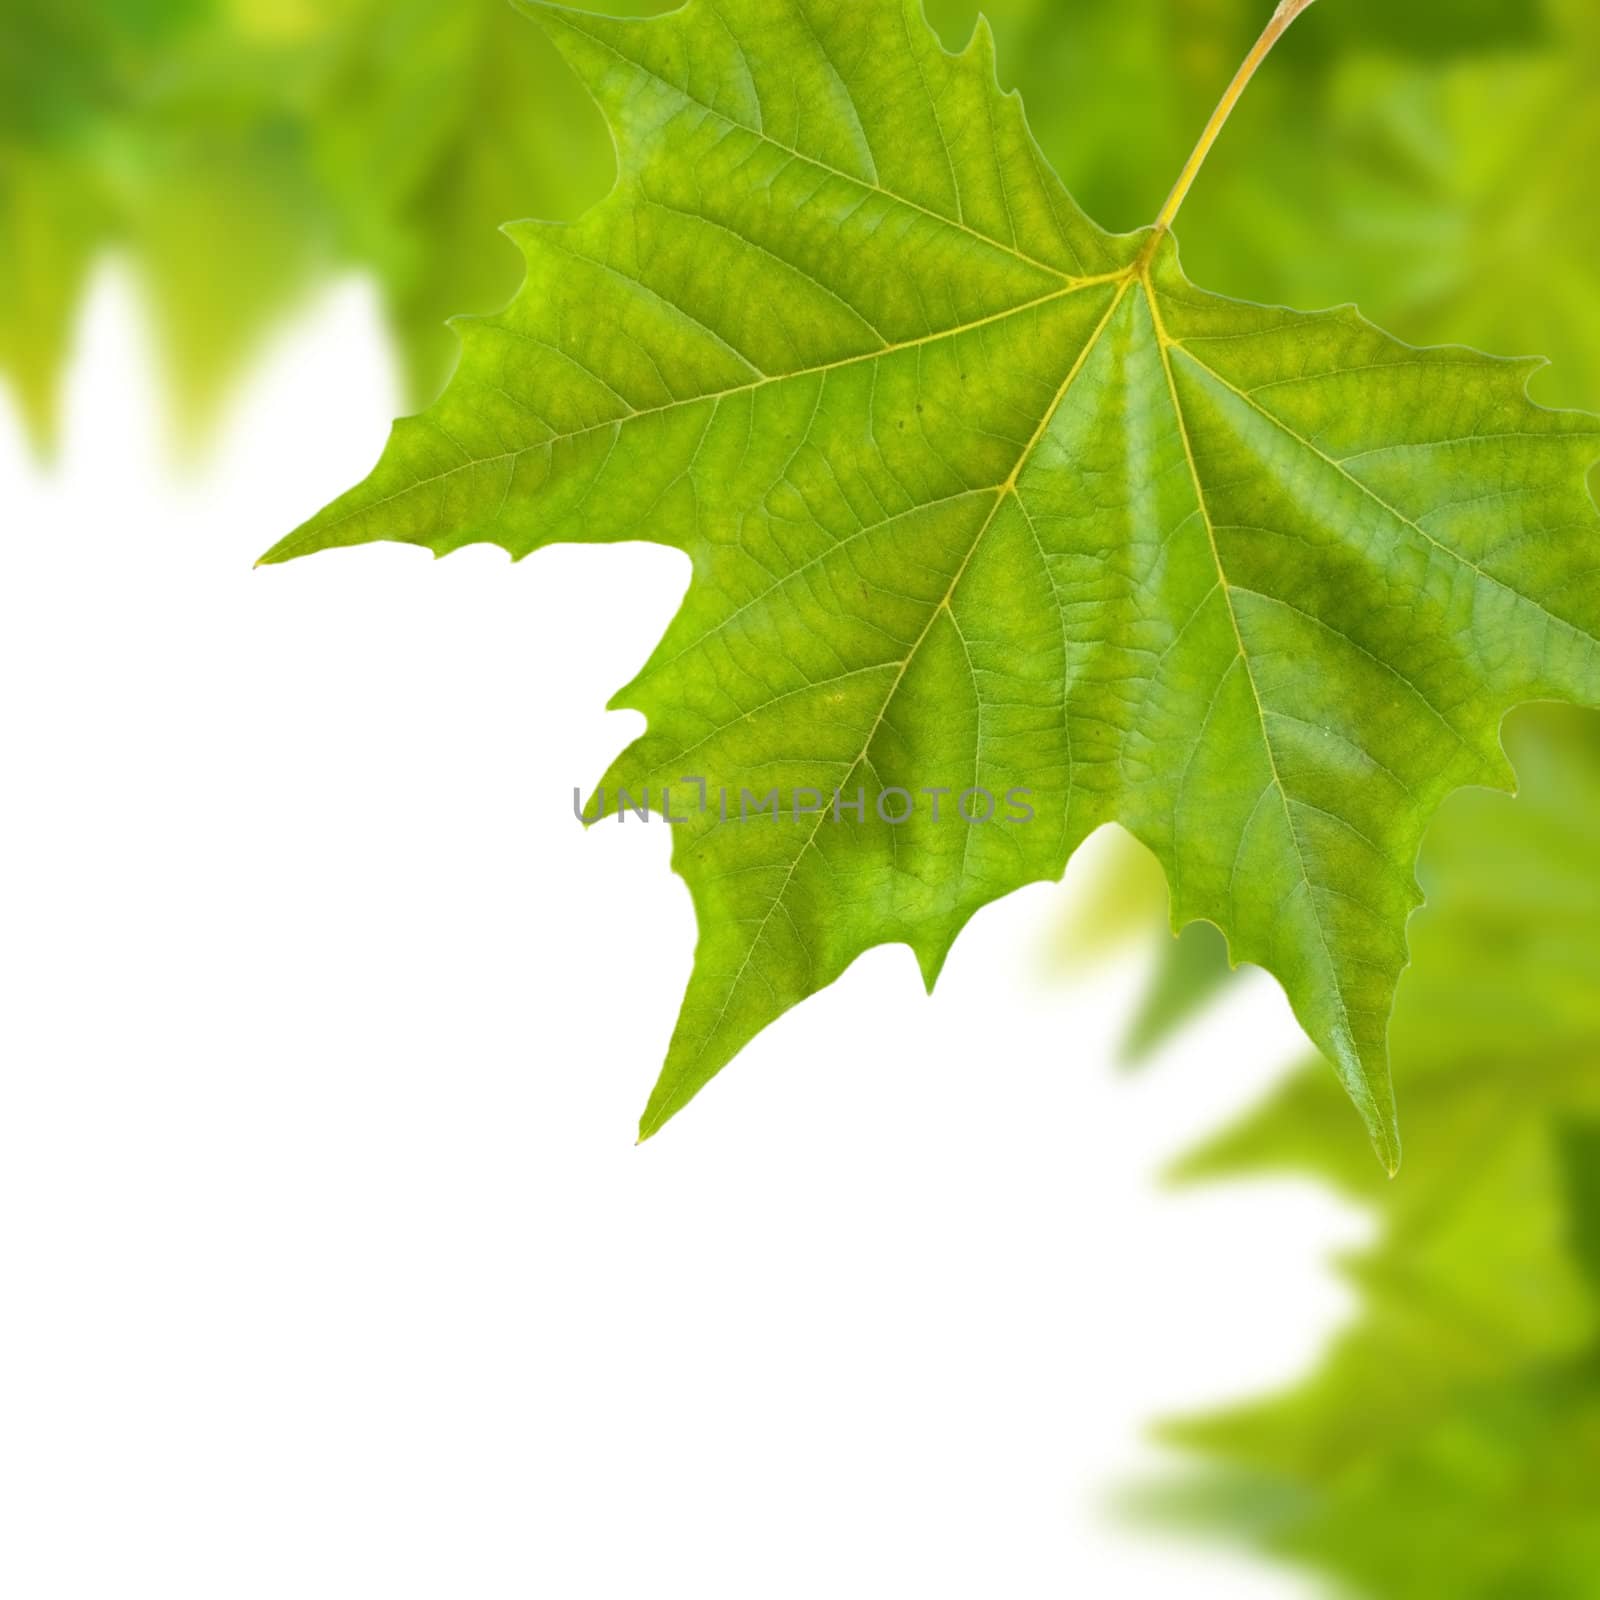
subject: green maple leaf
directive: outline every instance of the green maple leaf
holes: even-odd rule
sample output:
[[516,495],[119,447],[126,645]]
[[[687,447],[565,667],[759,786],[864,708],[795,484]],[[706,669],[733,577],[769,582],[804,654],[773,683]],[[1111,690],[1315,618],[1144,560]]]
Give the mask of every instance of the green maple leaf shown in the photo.
[[1462,794],[1443,809],[1422,856],[1430,903],[1415,924],[1415,962],[1401,986],[1391,1035],[1398,1084],[1416,1113],[1404,1183],[1385,1183],[1366,1160],[1352,1160],[1331,1082],[1319,1065],[1304,1068],[1252,1118],[1185,1164],[1188,1178],[1314,1173],[1377,1211],[1381,1233],[1348,1267],[1361,1310],[1316,1374],[1281,1397],[1163,1431],[1207,1462],[1186,1481],[1152,1493],[1153,1508],[1204,1530],[1231,1534],[1334,1576],[1381,1600],[1498,1600],[1508,1596],[1587,1600],[1600,1574],[1600,1183],[1600,837],[1600,717],[1545,706],[1519,715],[1507,729],[1520,780],[1520,797]]
[[[957,57],[946,53],[911,0],[695,0],[671,16],[635,23],[540,6],[536,12],[608,116],[620,149],[616,189],[574,226],[517,225],[528,277],[504,313],[462,323],[462,366],[434,408],[400,424],[373,475],[268,552],[269,561],[385,538],[447,551],[489,541],[520,557],[549,542],[649,539],[684,549],[695,569],[687,600],[643,672],[616,697],[651,724],[601,783],[610,800],[696,775],[714,791],[867,794],[863,820],[823,812],[743,825],[699,812],[677,830],[673,863],[691,886],[701,929],[694,974],[641,1134],[654,1133],[761,1029],[881,942],[910,944],[930,987],[964,921],[1013,887],[1058,877],[1077,842],[1119,819],[1162,860],[1178,918],[1216,921],[1239,958],[1273,971],[1352,1097],[1388,1165],[1399,1159],[1384,1037],[1416,893],[1412,867],[1428,816],[1451,788],[1508,780],[1497,732],[1504,710],[1530,698],[1600,699],[1600,571],[1584,472],[1596,452],[1593,419],[1539,409],[1524,394],[1531,364],[1400,345],[1348,309],[1309,316],[1222,299],[1187,282],[1166,225],[1233,98],[1231,92],[1155,229],[1114,237],[1081,213],[1037,151],[1017,100],[999,93],[987,28]],[[879,818],[874,797],[931,788],[1031,791],[1032,823],[970,826],[922,807],[899,827]],[[1288,0],[1264,46],[1303,5]]]

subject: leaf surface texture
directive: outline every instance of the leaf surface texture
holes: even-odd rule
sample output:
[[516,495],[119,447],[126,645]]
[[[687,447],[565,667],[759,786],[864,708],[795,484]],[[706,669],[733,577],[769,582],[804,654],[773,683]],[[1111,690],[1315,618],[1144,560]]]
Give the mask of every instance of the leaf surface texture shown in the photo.
[[[608,797],[701,777],[712,791],[866,793],[864,820],[819,813],[725,824],[713,807],[677,829],[673,862],[693,892],[701,932],[691,984],[642,1132],[658,1129],[760,1030],[880,942],[910,944],[930,985],[965,920],[1000,894],[1061,873],[1074,846],[1105,821],[1121,821],[1159,856],[1179,918],[1216,921],[1234,954],[1274,972],[1393,1166],[1399,1156],[1384,1037],[1417,893],[1411,868],[1426,820],[1450,788],[1508,779],[1497,730],[1507,708],[1533,698],[1600,699],[1600,563],[1584,473],[1597,452],[1593,418],[1539,409],[1524,394],[1530,365],[1398,343],[1348,309],[1308,315],[1221,299],[1188,283],[1168,236],[1106,234],[1079,210],[1036,149],[1017,98],[999,92],[988,30],[951,56],[908,0],[698,0],[648,23],[534,8],[611,122],[620,152],[616,189],[576,225],[519,225],[528,277],[502,314],[463,322],[461,368],[435,407],[400,424],[374,474],[272,550],[270,560],[384,538],[446,551],[487,540],[520,557],[549,542],[648,539],[683,549],[694,571],[686,601],[650,661],[614,703],[644,711],[650,727],[602,780]],[[1032,822],[970,825],[922,805],[899,827],[876,817],[875,795],[932,789],[1031,792]]]

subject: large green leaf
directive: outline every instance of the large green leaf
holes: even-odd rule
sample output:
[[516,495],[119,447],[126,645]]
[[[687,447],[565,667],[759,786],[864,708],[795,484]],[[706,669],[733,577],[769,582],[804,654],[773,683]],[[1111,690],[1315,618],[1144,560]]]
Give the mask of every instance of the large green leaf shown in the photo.
[[[1507,779],[1497,733],[1503,711],[1533,697],[1600,699],[1600,567],[1584,473],[1596,452],[1593,419],[1538,409],[1523,392],[1531,365],[1399,344],[1347,309],[1309,316],[1222,299],[1188,283],[1166,233],[1109,236],[1079,211],[1033,145],[1017,100],[998,92],[989,31],[948,55],[908,0],[695,0],[669,17],[633,23],[540,6],[538,14],[607,114],[620,146],[616,189],[576,225],[515,228],[528,264],[523,291],[501,315],[465,321],[459,373],[431,411],[400,424],[373,475],[274,548],[268,561],[385,538],[447,550],[492,541],[519,557],[549,542],[646,538],[684,549],[695,573],[686,602],[648,665],[614,702],[646,712],[651,727],[603,780],[605,803],[695,775],[715,791],[782,791],[785,819],[723,823],[714,805],[677,829],[674,862],[693,890],[701,930],[694,975],[642,1133],[653,1133],[763,1027],[879,942],[909,943],[931,985],[966,918],[1012,887],[1058,876],[1076,843],[1106,820],[1120,820],[1162,860],[1179,920],[1215,920],[1235,954],[1278,975],[1308,1032],[1332,1060],[1389,1165],[1399,1159],[1384,1037],[1416,893],[1411,864],[1429,815],[1452,787]],[[1033,822],[970,825],[925,803],[900,827],[874,815],[875,795],[928,788],[1032,791]],[[866,817],[804,811],[811,793],[860,790]]]
[[1250,1120],[1186,1164],[1193,1178],[1285,1172],[1317,1174],[1377,1210],[1379,1240],[1349,1265],[1361,1312],[1314,1377],[1280,1398],[1166,1431],[1209,1463],[1155,1502],[1205,1528],[1241,1536],[1350,1582],[1380,1600],[1589,1600],[1600,1584],[1600,1151],[1600,717],[1541,707],[1510,724],[1520,796],[1460,795],[1443,810],[1422,857],[1430,904],[1415,922],[1415,964],[1401,986],[1392,1035],[1397,1081],[1415,1115],[1405,1180],[1391,1185],[1351,1154],[1326,1072],[1308,1066]]

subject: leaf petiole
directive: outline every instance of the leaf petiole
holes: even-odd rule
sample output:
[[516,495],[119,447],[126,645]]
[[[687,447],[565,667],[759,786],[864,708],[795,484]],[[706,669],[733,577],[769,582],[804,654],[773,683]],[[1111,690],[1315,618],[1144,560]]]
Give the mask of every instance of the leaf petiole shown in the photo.
[[1158,236],[1170,227],[1215,142],[1256,71],[1294,20],[1312,4],[1315,0],[1281,0],[1276,11],[1224,93],[1153,225]]

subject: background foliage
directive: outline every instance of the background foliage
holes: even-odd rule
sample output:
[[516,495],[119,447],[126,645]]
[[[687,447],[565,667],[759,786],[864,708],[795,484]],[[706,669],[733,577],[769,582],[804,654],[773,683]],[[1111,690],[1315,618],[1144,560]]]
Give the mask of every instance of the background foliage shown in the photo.
[[[123,250],[145,287],[184,425],[203,429],[266,332],[310,288],[336,270],[370,271],[381,287],[415,405],[433,397],[455,356],[446,316],[495,308],[515,289],[521,265],[490,230],[519,216],[573,217],[606,190],[612,155],[601,120],[538,29],[495,0],[13,0],[0,59],[0,365],[41,442],[53,429],[57,386],[89,269],[105,251]],[[1190,272],[1224,292],[1307,307],[1353,299],[1390,330],[1415,341],[1460,340],[1503,354],[1547,353],[1558,362],[1536,390],[1549,403],[1600,404],[1600,312],[1592,291],[1600,225],[1589,182],[1600,154],[1600,15],[1588,0],[1324,0],[1301,20],[1252,89],[1186,207],[1181,235]],[[1082,204],[1108,226],[1135,227],[1151,220],[1219,90],[1263,20],[1265,0],[989,0],[1003,81],[1020,87],[1039,140]],[[978,0],[928,0],[929,15],[952,45],[969,34]],[[589,0],[589,8],[629,16],[667,9],[664,0]]]
[[[1382,1181],[1325,1068],[1299,1077],[1256,1121],[1194,1163],[1195,1173],[1292,1165],[1366,1198],[1385,1218],[1381,1244],[1354,1267],[1366,1310],[1319,1374],[1288,1399],[1180,1431],[1183,1441],[1231,1464],[1179,1497],[1185,1509],[1338,1574],[1372,1595],[1578,1596],[1600,1589],[1600,1538],[1582,1500],[1600,1465],[1600,1237],[1594,992],[1593,821],[1600,790],[1595,724],[1571,717],[1526,723],[1517,748],[1525,799],[1460,798],[1441,825],[1427,885],[1445,904],[1418,924],[1418,968],[1403,990],[1394,1051],[1414,1134],[1404,1179]],[[359,269],[378,282],[414,404],[436,393],[455,356],[448,314],[492,309],[515,289],[521,262],[490,230],[519,215],[574,216],[606,190],[612,159],[602,123],[537,29],[494,0],[12,0],[0,53],[0,369],[40,444],[51,440],[74,324],[93,265],[115,250],[132,264],[150,308],[182,428],[200,434],[272,327],[331,274]],[[1295,28],[1247,98],[1187,204],[1181,231],[1187,267],[1215,289],[1307,307],[1350,299],[1401,336],[1553,357],[1534,392],[1549,403],[1600,406],[1600,205],[1600,8],[1585,0],[1323,0]],[[1219,89],[1262,22],[1268,0],[988,0],[1003,81],[1021,87],[1040,143],[1080,200],[1109,226],[1133,227],[1151,219]],[[1136,1043],[1146,1046],[1221,978],[1218,943],[1198,928],[1178,946]],[[976,0],[927,0],[949,44],[965,40]],[[621,15],[665,9],[650,0],[584,0]],[[1557,845],[1584,865],[1551,870]]]
[[1216,1417],[1171,1426],[1166,1436],[1209,1460],[1192,1478],[1149,1497],[1158,1511],[1310,1564],[1370,1595],[1419,1600],[1445,1594],[1465,1600],[1582,1600],[1600,1588],[1600,1044],[1600,838],[1600,715],[1539,706],[1512,718],[1507,735],[1522,785],[1519,798],[1467,791],[1446,804],[1425,848],[1422,875],[1430,903],[1413,924],[1414,964],[1401,987],[1390,1037],[1397,1085],[1415,1131],[1402,1180],[1386,1182],[1338,1130],[1339,1098],[1320,1061],[1296,1074],[1259,1112],[1186,1163],[1185,1180],[1290,1172],[1315,1176],[1375,1209],[1381,1227],[1375,1245],[1345,1265],[1362,1308],[1318,1370],[1290,1393]]
[[[575,216],[609,186],[612,155],[600,117],[540,32],[499,0],[14,0],[0,57],[0,362],[39,441],[48,442],[55,426],[58,384],[89,269],[103,253],[119,249],[133,265],[152,313],[180,422],[191,436],[213,421],[230,385],[271,327],[321,280],[351,268],[371,273],[380,287],[414,404],[432,398],[455,359],[446,317],[503,303],[521,276],[515,253],[493,231],[521,215]],[[625,0],[609,0],[620,15],[652,8]]]

